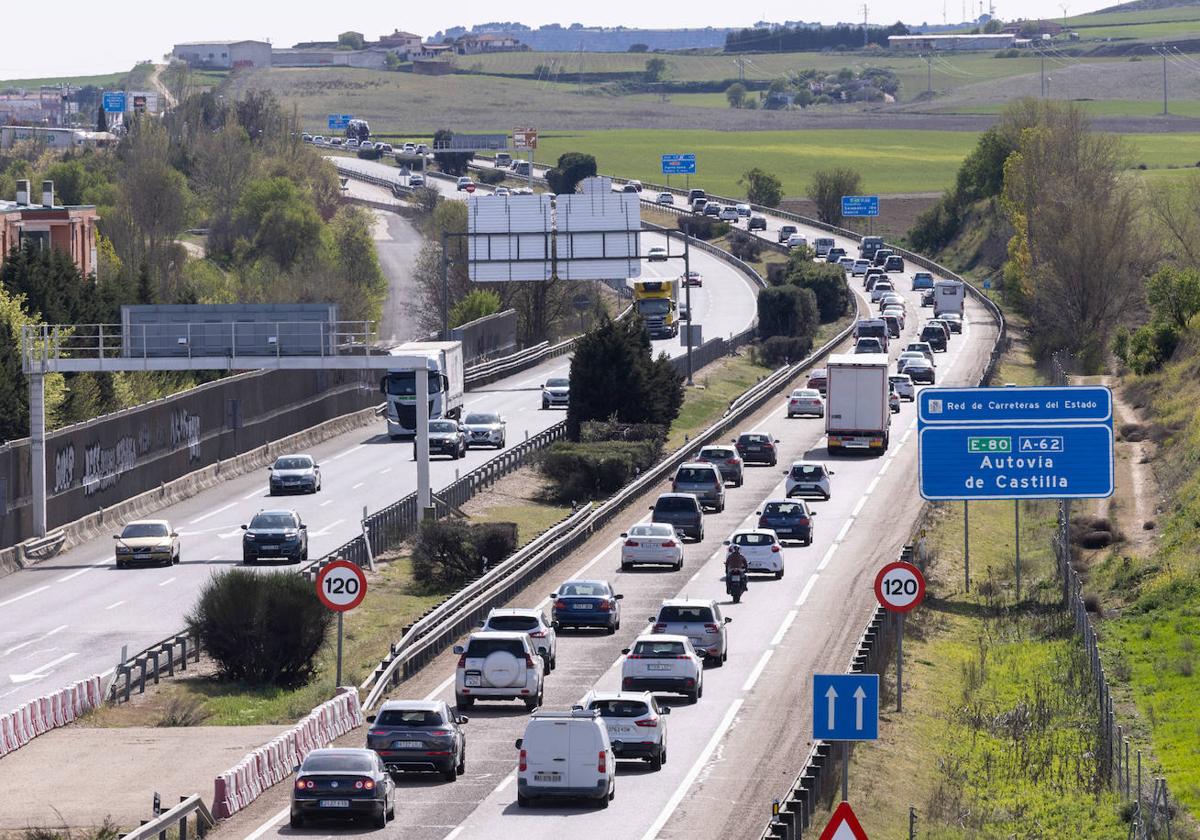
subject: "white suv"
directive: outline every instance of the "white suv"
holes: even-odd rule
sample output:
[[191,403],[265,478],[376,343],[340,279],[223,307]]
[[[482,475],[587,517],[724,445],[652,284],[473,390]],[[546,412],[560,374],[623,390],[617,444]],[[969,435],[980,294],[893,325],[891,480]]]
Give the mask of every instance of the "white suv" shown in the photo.
[[480,624],[481,630],[497,632],[523,632],[529,636],[535,649],[541,656],[545,664],[545,671],[548,675],[556,666],[557,642],[556,632],[541,610],[534,608],[493,608],[485,621]]
[[665,718],[671,711],[670,706],[660,705],[650,692],[619,692],[589,691],[574,708],[598,712],[607,730],[617,759],[640,758],[649,762],[653,770],[660,770],[667,758],[667,722]]
[[459,655],[455,679],[456,706],[461,710],[471,708],[476,699],[497,700],[521,699],[531,711],[542,704],[544,689],[544,661],[536,651],[528,634],[516,632],[477,632],[471,634],[466,645],[455,646],[452,651]]
[[777,580],[784,577],[784,557],[782,547],[775,531],[767,529],[738,530],[724,544],[728,547],[727,552],[732,552],[735,545],[746,560],[748,572],[763,572],[774,575]]
[[696,652],[718,666],[728,658],[728,643],[726,626],[732,619],[723,617],[715,600],[678,598],[663,600],[657,616],[652,616],[648,620],[653,623],[653,633],[676,635],[688,638]]
[[626,691],[650,691],[675,693],[687,696],[692,703],[696,702],[703,695],[703,661],[687,636],[674,634],[654,633],[639,637],[632,648],[623,649],[622,653],[626,655],[622,665],[622,688]]

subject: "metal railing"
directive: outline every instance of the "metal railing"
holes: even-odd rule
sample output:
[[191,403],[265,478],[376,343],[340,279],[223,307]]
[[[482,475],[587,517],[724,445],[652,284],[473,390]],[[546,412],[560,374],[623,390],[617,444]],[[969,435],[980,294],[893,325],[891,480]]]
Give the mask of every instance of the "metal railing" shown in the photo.
[[108,690],[110,700],[114,702],[129,702],[135,683],[140,694],[145,692],[147,681],[151,680],[157,685],[165,670],[166,676],[173,677],[177,666],[180,671],[186,671],[189,659],[196,664],[200,660],[200,645],[198,636],[186,630],[167,637],[119,663],[114,670],[113,679]]
[[178,805],[148,821],[143,821],[141,826],[126,834],[122,835],[121,840],[152,840],[166,836],[174,828],[177,834],[177,840],[188,840],[189,834],[188,819],[192,818],[192,828],[198,838],[203,838],[209,830],[216,826],[216,820],[198,793],[182,798]]

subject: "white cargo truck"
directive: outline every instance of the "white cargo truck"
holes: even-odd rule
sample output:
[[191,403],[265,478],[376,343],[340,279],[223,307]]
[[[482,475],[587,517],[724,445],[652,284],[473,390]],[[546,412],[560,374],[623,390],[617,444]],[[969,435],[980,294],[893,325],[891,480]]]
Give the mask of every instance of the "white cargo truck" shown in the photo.
[[965,302],[965,284],[954,280],[939,279],[934,281],[934,311],[935,317],[948,313],[953,313],[962,316]]
[[885,354],[868,354],[832,355],[827,360],[826,424],[827,448],[831,455],[854,450],[882,454],[888,447],[891,418],[889,402],[889,357]]
[[[464,368],[461,341],[445,342],[410,342],[390,350],[391,355],[400,356],[424,355],[427,360],[429,419],[460,418],[464,402]],[[395,439],[416,434],[416,386],[415,371],[410,369],[394,369],[386,372],[381,381],[381,390],[387,401],[385,413],[389,437]]]

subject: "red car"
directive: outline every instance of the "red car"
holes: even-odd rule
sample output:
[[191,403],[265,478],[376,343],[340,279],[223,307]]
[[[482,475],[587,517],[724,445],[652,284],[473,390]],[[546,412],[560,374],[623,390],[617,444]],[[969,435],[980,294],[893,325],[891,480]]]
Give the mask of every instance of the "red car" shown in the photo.
[[816,389],[824,396],[827,388],[827,374],[825,369],[815,369],[809,376],[806,387]]

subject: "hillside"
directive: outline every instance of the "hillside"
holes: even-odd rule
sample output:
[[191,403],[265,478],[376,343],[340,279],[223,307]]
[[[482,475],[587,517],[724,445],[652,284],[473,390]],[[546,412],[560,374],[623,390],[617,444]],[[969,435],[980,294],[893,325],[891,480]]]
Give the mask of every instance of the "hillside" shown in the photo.
[[1200,0],[1133,0],[1133,2],[1128,2],[1098,10],[1092,14],[1099,15],[1117,13],[1168,9],[1182,7],[1200,7]]

